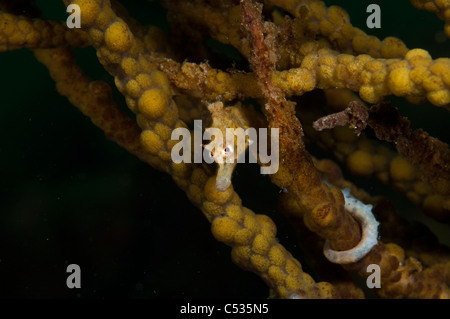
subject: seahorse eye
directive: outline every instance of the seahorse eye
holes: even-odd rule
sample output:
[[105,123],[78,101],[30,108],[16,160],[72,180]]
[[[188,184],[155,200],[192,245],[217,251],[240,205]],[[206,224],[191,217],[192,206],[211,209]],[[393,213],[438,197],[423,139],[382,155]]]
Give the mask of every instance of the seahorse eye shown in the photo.
[[229,156],[233,154],[233,149],[231,147],[227,146],[228,147],[224,148],[224,154],[225,156]]

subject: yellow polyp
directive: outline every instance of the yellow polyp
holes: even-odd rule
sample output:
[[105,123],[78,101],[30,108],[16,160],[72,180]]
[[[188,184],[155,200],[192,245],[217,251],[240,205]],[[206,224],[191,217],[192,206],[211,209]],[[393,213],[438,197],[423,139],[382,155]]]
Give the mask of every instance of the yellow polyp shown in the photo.
[[301,67],[307,69],[311,69],[311,70],[316,68],[317,63],[317,59],[315,55],[309,55],[305,57],[302,62]]
[[166,162],[172,162],[172,158],[171,153],[164,150],[160,150],[162,151],[159,151],[157,155],[158,155],[159,158]]
[[164,94],[169,95],[173,94],[172,93],[171,87],[166,75],[162,72],[158,70],[154,70],[151,74],[151,77],[156,85],[160,88],[161,88],[164,93]]
[[290,276],[299,276],[301,272],[301,267],[299,263],[294,259],[288,259],[286,262],[285,268],[287,272]]
[[268,273],[269,276],[273,281],[276,285],[283,285],[284,287],[286,275],[282,270],[280,267],[274,266],[270,266]]
[[216,186],[215,188],[216,182],[216,178],[214,177],[210,177],[212,178],[209,178],[205,186],[204,192],[206,197],[208,200],[216,203],[222,205],[230,201],[234,191],[232,186],[231,186],[224,191],[223,192],[217,191]]
[[349,169],[353,173],[357,175],[366,176],[371,175],[373,172],[373,168],[372,157],[370,153],[360,150],[358,150],[353,153],[349,155],[346,162]]
[[137,81],[135,80],[129,80],[125,87],[126,93],[126,94],[133,99],[137,99],[139,96],[141,92],[141,88]]
[[405,58],[411,62],[417,59],[421,59],[426,61],[430,61],[430,63],[432,59],[428,51],[427,51],[423,49],[412,49],[406,53]]
[[123,94],[125,94],[125,87],[123,82],[121,78],[117,77],[115,77],[114,80],[114,82],[118,90]]
[[23,34],[27,34],[29,33],[33,30],[32,25],[27,21],[23,21],[23,20],[18,22],[17,26],[21,33],[22,32]]
[[368,71],[372,73],[376,71],[380,70],[384,68],[384,63],[380,62],[382,61],[374,60],[364,65],[364,68]]
[[390,37],[386,37],[382,42],[381,53],[383,58],[397,58],[402,57],[405,55],[408,50],[404,43],[400,40],[398,38]]
[[89,36],[94,44],[98,44],[102,42],[103,40],[103,33],[101,30],[95,29],[90,29],[88,32]]
[[237,222],[240,223],[243,221],[244,215],[242,211],[241,206],[237,205],[233,205],[231,204],[226,207],[226,215],[233,219]]
[[327,8],[326,8],[324,3],[322,2],[318,2],[312,1],[310,5],[310,7],[312,15],[316,18],[324,17],[326,14],[326,12]]
[[110,50],[108,47],[104,46],[104,47],[98,49],[99,55],[100,55],[103,62],[109,65],[114,64],[119,64],[122,58],[120,52]]
[[247,268],[248,266],[247,264],[251,255],[251,251],[249,247],[247,246],[234,246],[231,253],[232,255],[232,260],[237,264],[242,267]]
[[243,228],[236,232],[236,233],[234,237],[234,243],[237,245],[249,245],[254,235],[254,233],[248,229],[244,228]]
[[146,73],[140,73],[136,78],[136,80],[143,89],[147,89],[151,88],[154,84],[152,79],[150,75]]
[[223,242],[227,244],[232,244],[235,234],[242,228],[237,222],[230,218],[225,216],[219,216],[214,219],[211,225],[211,230],[214,237],[219,241]]
[[366,54],[361,54],[356,57],[357,63],[359,63],[361,68],[368,63],[374,60],[370,55]]
[[320,282],[318,284],[317,282],[317,287],[319,290],[321,298],[328,299],[334,298],[334,289],[332,285],[330,283],[326,282]]
[[129,50],[132,44],[132,35],[127,26],[123,21],[117,21],[108,27],[105,32],[105,42],[109,49],[113,51],[121,52],[125,52]]
[[398,156],[391,160],[389,171],[391,178],[395,181],[412,181],[415,177],[415,170],[413,166],[405,159],[399,156]]
[[384,68],[382,68],[377,70],[372,73],[371,83],[374,84],[382,84],[385,80],[387,76],[387,70]]
[[117,19],[117,17],[114,13],[110,7],[104,6],[103,6],[101,11],[98,15],[94,23],[96,28],[97,28],[103,31],[115,20]]
[[357,35],[352,38],[352,45],[358,53],[359,52],[366,52],[369,45],[367,41],[367,37],[362,35]]
[[123,59],[122,58],[121,66],[123,70],[124,73],[131,77],[135,77],[139,71],[139,67],[136,60],[132,58],[127,57]]
[[171,163],[172,171],[173,175],[177,176],[181,176],[186,177],[189,172],[190,172],[190,168],[187,164],[182,162],[180,163],[173,163],[173,162]]
[[337,56],[337,59],[338,63],[344,65],[344,66],[349,65],[354,61],[355,57],[353,55],[345,54],[341,54]]
[[334,71],[334,70],[331,66],[325,65],[321,65],[320,64],[319,69],[320,78],[330,81],[333,79]]
[[[143,130],[147,130],[151,129],[152,125],[152,124],[146,117],[141,114],[137,114],[136,119],[138,126]],[[129,106],[128,100],[127,103]],[[133,99],[132,101],[134,101]]]
[[379,98],[380,98],[376,93],[373,86],[368,85],[364,85],[360,87],[359,92],[360,97],[365,101],[370,103],[374,103],[378,102]]
[[270,247],[270,243],[265,236],[261,235],[257,235],[254,240],[252,246],[252,251],[260,255],[265,255],[268,251]]
[[442,106],[446,105],[450,103],[450,91],[448,90],[443,90],[445,89],[442,90],[434,91],[427,94],[427,97],[429,101],[433,104],[438,106]]
[[318,63],[321,65],[324,65],[329,66],[335,68],[337,64],[337,60],[336,56],[335,56],[331,54],[322,56],[318,59]]
[[179,141],[168,139],[170,140],[166,140],[166,149],[171,152],[173,147],[177,144],[179,143]]
[[218,82],[227,82],[225,81],[229,80],[229,74],[228,74],[225,72],[219,72],[216,74],[216,78]]
[[411,81],[415,83],[416,84],[421,84],[428,76],[430,72],[429,72],[428,68],[424,67],[417,67],[411,71],[409,76],[410,76]]
[[[154,68],[154,66],[146,57],[141,55],[137,59],[138,64],[142,73],[149,74],[151,73]],[[130,53],[132,53],[131,51]],[[137,46],[136,47],[137,49]]]
[[261,233],[263,235],[267,238],[275,237],[277,230],[276,226],[272,219],[266,215],[258,214],[256,216],[257,221],[261,227],[262,228]]
[[19,44],[23,43],[24,39],[24,35],[19,32],[17,32],[15,33],[9,37],[9,43],[12,44]]
[[[167,126],[172,127],[185,127],[186,125],[183,126],[180,122],[178,118],[178,116],[176,112],[172,111],[173,112],[165,112],[163,116],[161,118],[162,122],[164,122]],[[180,124],[178,124],[179,122]]]
[[158,154],[163,148],[164,147],[164,143],[163,142],[157,134],[152,131],[148,130],[144,130],[141,134],[141,143],[145,150],[149,152],[154,155]]
[[299,277],[297,276],[288,276],[290,277],[286,277],[285,282],[286,288],[289,290],[293,290],[301,286],[302,283]]
[[144,115],[150,119],[156,119],[162,116],[166,112],[169,102],[167,96],[159,89],[150,89],[145,91],[139,99],[138,104],[139,109]]
[[433,91],[437,91],[442,89],[443,87],[443,83],[441,78],[435,75],[431,74],[428,73],[426,78],[424,78],[422,82],[424,89],[430,92]]
[[210,201],[204,201],[202,206],[202,210],[204,214],[209,221],[213,220],[215,217],[220,215],[223,213],[223,209],[222,206]]
[[171,139],[172,129],[164,124],[162,123],[156,123],[154,127],[154,131],[160,136],[162,140],[167,141],[168,141]]
[[276,288],[276,296],[280,298],[289,298],[290,296],[290,291],[287,290],[284,286],[278,285]]
[[95,19],[96,19],[100,12],[100,8],[98,4],[96,2],[89,0],[76,0],[72,2],[80,7],[80,16],[81,22],[83,26],[88,26],[94,23]]
[[333,25],[328,21],[326,20],[322,20],[319,25],[320,27],[320,32],[325,35],[327,35],[331,34],[335,30]]
[[350,20],[348,13],[342,8],[338,6],[330,6],[328,10],[328,19],[338,28],[349,22]]
[[279,245],[274,245],[270,250],[268,256],[271,262],[276,265],[280,266],[284,265],[284,264],[286,260],[285,255],[283,251],[280,247]]
[[252,265],[258,272],[262,273],[267,272],[268,268],[270,264],[268,260],[263,256],[257,255],[253,255],[250,257],[250,261]]
[[316,81],[316,77],[315,76],[311,70],[303,69],[296,74],[297,78],[296,79],[292,79],[293,82],[297,81],[300,87],[299,90],[308,91],[309,91],[313,90],[316,84],[315,81]]
[[256,217],[254,214],[246,214],[243,222],[244,227],[255,233],[259,231],[260,227],[260,226]]
[[388,79],[388,83],[389,87],[393,94],[400,96],[406,95],[412,91],[413,84],[409,76],[410,70],[407,68],[401,67],[403,68],[396,68],[389,74]]
[[430,72],[434,74],[435,75],[442,77],[443,81],[444,81],[445,85],[450,86],[449,62],[450,61],[442,59],[438,59],[434,61],[434,62],[430,67]]

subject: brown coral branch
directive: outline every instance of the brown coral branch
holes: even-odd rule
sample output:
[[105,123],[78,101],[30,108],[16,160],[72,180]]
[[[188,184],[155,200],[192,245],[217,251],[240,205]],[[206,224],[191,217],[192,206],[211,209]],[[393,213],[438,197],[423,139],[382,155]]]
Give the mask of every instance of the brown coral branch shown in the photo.
[[270,128],[279,128],[280,170],[272,176],[273,182],[279,186],[285,188],[291,193],[295,195],[299,204],[307,213],[303,216],[307,227],[313,230],[323,238],[331,240],[332,247],[339,250],[346,250],[355,246],[360,241],[360,231],[357,223],[344,209],[344,200],[341,192],[335,189],[331,189],[321,181],[320,175],[314,167],[311,156],[306,150],[302,140],[303,132],[301,124],[295,115],[294,104],[287,101],[282,93],[270,80],[276,62],[270,58],[276,55],[269,55],[272,49],[263,38],[263,25],[261,19],[261,7],[241,0],[243,25],[248,31],[253,48],[251,61],[267,101],[266,110]]
[[273,35],[264,36],[264,26],[261,18],[262,10],[262,5],[254,2],[243,0],[241,3],[241,12],[242,24],[248,33],[251,41],[252,52],[249,57],[249,60],[259,80],[259,84],[263,91],[264,95],[268,101],[268,110],[270,114],[273,109],[278,107],[285,100],[281,90],[272,84],[271,73],[275,70],[275,66],[277,58],[275,49],[273,45]]

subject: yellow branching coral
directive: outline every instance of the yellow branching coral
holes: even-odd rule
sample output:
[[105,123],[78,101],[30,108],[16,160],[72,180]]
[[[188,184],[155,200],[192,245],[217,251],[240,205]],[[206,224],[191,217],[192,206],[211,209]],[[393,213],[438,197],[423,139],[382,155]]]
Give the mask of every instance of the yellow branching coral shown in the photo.
[[[447,144],[416,128],[385,100],[389,96],[401,97],[415,103],[427,101],[446,113],[450,108],[450,58],[434,58],[424,49],[410,49],[398,38],[379,39],[352,25],[349,14],[342,7],[328,6],[320,0],[162,1],[170,27],[144,26],[127,11],[132,5],[112,0],[63,0],[64,5],[79,8],[81,28],[69,29],[64,21],[52,21],[40,17],[31,0],[23,0],[16,6],[0,0],[0,52],[28,49],[47,68],[58,92],[72,103],[112,140],[145,163],[167,174],[209,222],[213,238],[228,246],[234,264],[259,276],[270,289],[270,296],[277,298],[361,298],[369,287],[359,287],[348,272],[369,278],[369,269],[380,268],[375,293],[385,298],[450,298],[449,279],[450,251],[438,243],[425,231],[411,227],[398,217],[392,204],[385,199],[370,195],[344,178],[338,166],[330,160],[318,160],[310,154],[311,142],[345,164],[350,174],[362,177],[372,177],[391,185],[432,217],[444,223],[450,222],[450,152]],[[275,144],[271,156],[276,157],[277,169],[270,174],[270,180],[280,191],[279,208],[295,226],[306,257],[298,257],[283,241],[274,222],[278,217],[266,208],[255,208],[246,202],[246,193],[235,180],[241,173],[237,162],[250,147],[262,168],[268,164],[261,160],[262,153]],[[75,55],[86,46],[93,49],[101,66],[113,79],[110,84],[90,79],[90,67],[82,68]],[[445,31],[449,34],[449,7],[447,1],[410,1],[418,8],[434,12],[446,22]],[[228,129],[242,129],[245,135],[250,128],[269,129],[272,135],[262,150],[264,135],[244,136],[239,146],[239,137],[226,135]],[[175,161],[172,153],[182,145],[174,137],[174,131],[183,133],[183,161]],[[349,104],[358,108],[365,115],[351,120]],[[185,245],[170,228],[165,232],[176,240],[179,251]],[[214,130],[222,135],[206,142],[204,133]],[[173,201],[173,190],[165,189],[162,200]],[[172,224],[179,222],[174,212],[163,212]],[[425,245],[408,240],[408,236],[423,238]],[[203,156],[208,150],[216,163],[207,162]],[[393,143],[397,151],[381,143],[378,139]],[[205,121],[204,131],[195,126],[198,120]],[[251,180],[249,189],[256,189],[258,182]],[[126,109],[118,100],[118,94],[125,99]],[[158,184],[158,180],[147,180],[147,184]],[[394,232],[397,224],[402,234]],[[311,268],[302,268],[305,261]],[[270,215],[259,214],[259,209]]]
[[[450,102],[450,84],[448,76],[450,72],[450,59],[438,59],[433,61],[426,51],[419,49],[409,50],[403,59],[375,59],[368,55],[355,56],[344,54],[340,54],[324,49],[313,55],[308,55],[303,59],[301,68],[281,72],[278,76],[274,76],[274,81],[281,86],[290,96],[310,90],[310,87],[318,87],[323,89],[338,88],[347,88],[358,92],[361,98],[370,103],[377,103],[387,95],[406,96],[412,98],[425,96],[433,105],[447,107]],[[308,83],[306,87],[302,87],[302,78],[306,78],[313,83]]]
[[32,20],[22,16],[17,16],[3,12],[0,15],[0,51],[15,50],[25,47],[30,49],[41,48],[60,47],[68,45],[75,47],[84,47],[89,45],[86,34],[78,29],[68,29],[64,22],[54,21],[48,21],[37,19]]

